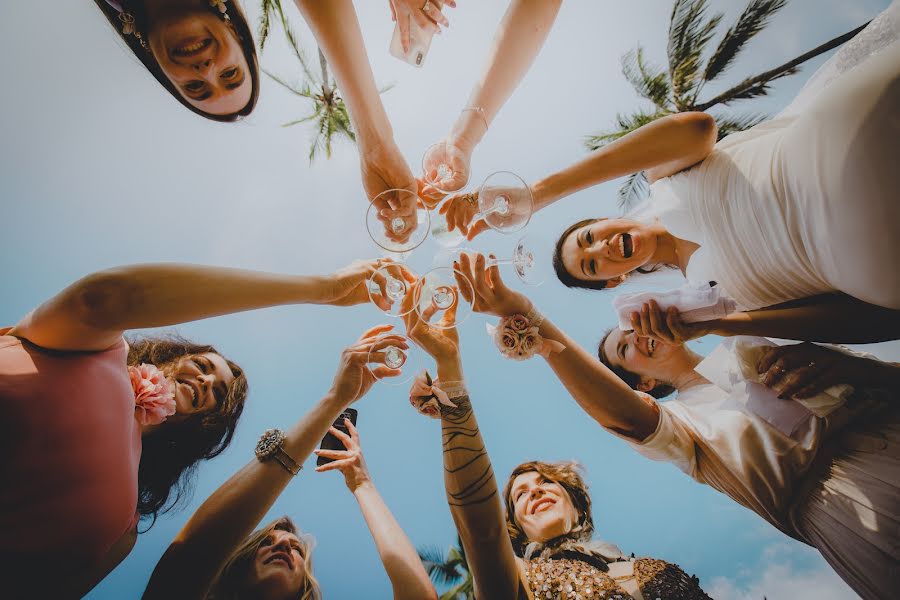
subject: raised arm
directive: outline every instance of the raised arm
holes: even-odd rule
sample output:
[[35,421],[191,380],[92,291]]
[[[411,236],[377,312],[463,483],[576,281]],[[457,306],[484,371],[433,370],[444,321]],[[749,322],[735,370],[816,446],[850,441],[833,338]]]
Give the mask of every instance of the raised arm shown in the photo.
[[346,450],[317,450],[316,454],[334,460],[316,468],[317,472],[340,470],[343,474],[347,485],[357,501],[374,541],[381,560],[392,585],[394,598],[398,600],[437,600],[437,593],[413,545],[388,507],[372,481],[361,448],[358,432],[351,422],[345,419],[349,435],[335,428],[329,429],[345,446]]
[[[486,134],[490,124],[524,77],[539,53],[556,19],[562,0],[512,0],[498,28],[483,71],[475,83],[468,99],[446,138],[447,143],[459,152],[465,171],[460,177],[459,186],[464,184],[463,179],[468,179],[468,167],[473,151]],[[422,194],[433,202],[439,200],[444,194],[426,185]]]
[[[475,583],[475,595],[480,598],[517,600],[523,588],[520,578],[517,562],[508,533],[498,488],[487,452],[468,395],[450,398],[455,407],[441,406],[441,417],[445,488],[451,512],[466,554],[468,565]],[[405,317],[409,337],[437,360],[438,382],[450,383],[464,381],[456,328],[439,330],[431,327],[413,311]],[[455,310],[444,314],[445,324],[453,324]]]
[[[387,189],[404,189],[415,193],[417,189],[415,179],[394,141],[392,128],[380,97],[365,48],[357,16],[351,0],[294,0],[310,27],[334,74],[342,97],[347,104],[359,148],[364,187],[370,200]],[[404,209],[413,210],[413,204]]]
[[[545,317],[539,327],[539,333],[545,339],[557,341],[566,348],[562,351],[548,354],[546,360],[559,379],[579,405],[602,426],[628,438],[641,441],[655,431],[659,418],[658,407],[655,402],[648,402],[549,320]],[[497,265],[487,268],[484,255],[476,254],[474,260],[465,253],[455,267],[469,276],[474,285],[474,310],[503,317],[518,314],[525,316],[532,310],[532,303],[525,296],[506,287],[501,278]]]
[[647,303],[639,313],[632,314],[632,327],[636,333],[670,343],[680,343],[712,333],[720,336],[751,335],[816,342],[839,343],[871,343],[900,339],[900,311],[873,305],[843,294],[825,294],[752,311],[734,313],[721,319],[697,323],[683,323],[675,309],[663,312],[655,302]]
[[126,329],[166,326],[209,317],[284,304],[315,303],[347,305],[368,301],[365,280],[377,267],[377,260],[355,263],[329,276],[294,276],[218,267],[178,264],[149,264],[125,266],[91,274],[74,283],[27,315],[10,333],[46,348],[61,350],[101,350],[114,345]]
[[[144,599],[203,598],[230,555],[253,530],[294,476],[276,460],[261,461],[254,459],[229,479],[202,504],[178,534],[156,566],[144,595]],[[324,397],[286,433],[282,449],[299,464],[303,463],[344,408],[366,393],[375,380],[366,363],[369,351],[391,343],[403,347],[403,338],[389,337],[376,341],[377,336],[390,330],[392,326],[380,326],[367,331],[354,345],[344,350],[332,387]],[[379,366],[379,376],[397,375],[398,371]]]
[[[662,117],[589,154],[583,159],[530,185],[536,212],[561,199],[586,188],[620,177],[644,170],[651,182],[676,173],[701,161],[709,155],[716,143],[717,129],[714,118],[703,112],[686,112]],[[442,212],[454,212],[447,218],[463,224],[461,230],[466,232],[469,239],[488,228],[484,220],[468,225],[475,212],[465,201],[455,201],[442,208]]]

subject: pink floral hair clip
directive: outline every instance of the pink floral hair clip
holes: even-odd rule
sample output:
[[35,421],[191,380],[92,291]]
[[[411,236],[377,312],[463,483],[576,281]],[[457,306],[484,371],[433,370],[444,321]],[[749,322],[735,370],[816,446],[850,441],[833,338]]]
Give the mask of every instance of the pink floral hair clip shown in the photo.
[[542,319],[538,316],[531,318],[519,314],[515,314],[501,319],[497,326],[486,325],[487,331],[504,357],[519,361],[528,359],[537,354],[547,358],[551,353],[564,351],[565,346],[557,341],[543,338],[539,332],[539,326]]
[[129,366],[128,370],[135,398],[135,417],[141,425],[159,425],[176,412],[175,393],[174,385],[162,372],[158,367],[152,364],[144,363],[138,366]]

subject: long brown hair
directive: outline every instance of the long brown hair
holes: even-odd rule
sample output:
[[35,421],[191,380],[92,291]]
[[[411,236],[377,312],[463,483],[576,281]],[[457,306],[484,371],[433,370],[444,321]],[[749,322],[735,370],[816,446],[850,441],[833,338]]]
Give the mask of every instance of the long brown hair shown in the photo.
[[591,500],[586,483],[581,475],[581,465],[574,461],[551,462],[529,461],[516,466],[511,473],[504,489],[507,528],[515,553],[519,556],[523,556],[525,547],[530,541],[516,520],[514,505],[511,495],[512,485],[516,477],[524,473],[536,472],[546,479],[554,482],[563,487],[568,494],[578,515],[577,524],[563,537],[577,541],[588,541],[592,537],[594,529],[591,507]]
[[304,584],[296,600],[321,600],[321,589],[313,574],[312,553],[314,545],[311,537],[299,534],[296,526],[290,518],[285,516],[266,525],[253,533],[235,550],[222,569],[207,596],[207,600],[251,600],[256,597],[253,590],[248,587],[247,579],[257,553],[264,540],[276,530],[288,532],[298,537],[301,544],[305,578]]
[[[218,455],[230,444],[248,392],[247,378],[237,364],[225,359],[235,378],[229,386],[225,399],[212,410],[194,414],[180,422],[165,423],[142,438],[142,451],[138,475],[138,511],[142,517],[149,517],[152,527],[158,513],[170,510],[189,492],[197,464]],[[213,346],[196,344],[177,335],[129,338],[128,366],[150,363],[162,369],[183,357],[209,353],[221,354]]]
[[[93,0],[118,35],[145,67],[168,92],[179,102],[194,113],[211,120],[222,122],[233,122],[250,114],[254,109],[258,99],[260,86],[259,65],[252,33],[243,10],[236,0],[228,3],[230,20],[251,73],[251,96],[247,104],[238,112],[219,115],[206,112],[194,106],[184,98],[162,70],[156,58],[151,51],[144,48],[136,36],[122,34],[122,24],[119,18],[119,11],[108,4],[106,0]],[[132,0],[123,3],[134,17],[139,29],[143,34],[146,42],[147,32],[139,26],[145,19],[144,0]]]
[[[631,371],[620,365],[613,365],[606,354],[605,347],[606,340],[615,328],[607,330],[598,345],[597,355],[601,363],[609,369],[618,377],[630,387],[637,391],[641,380],[640,375]],[[669,384],[658,381],[654,388],[646,392],[657,399],[665,398],[676,391],[675,387]]]

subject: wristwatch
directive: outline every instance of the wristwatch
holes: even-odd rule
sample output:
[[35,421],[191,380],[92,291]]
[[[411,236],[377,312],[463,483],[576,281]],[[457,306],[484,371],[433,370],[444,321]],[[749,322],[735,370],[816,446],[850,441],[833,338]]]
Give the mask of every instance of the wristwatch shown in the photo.
[[256,457],[261,461],[273,459],[293,475],[297,475],[302,468],[283,448],[283,444],[286,438],[284,432],[278,429],[269,429],[263,433],[255,449]]

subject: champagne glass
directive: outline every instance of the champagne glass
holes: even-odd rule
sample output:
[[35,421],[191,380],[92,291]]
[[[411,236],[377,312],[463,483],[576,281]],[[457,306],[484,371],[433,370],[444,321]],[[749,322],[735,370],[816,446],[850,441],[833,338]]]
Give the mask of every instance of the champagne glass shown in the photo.
[[549,259],[542,250],[546,247],[540,243],[534,235],[523,236],[517,240],[511,256],[507,258],[487,258],[487,265],[500,265],[507,264],[511,265],[517,277],[524,283],[531,286],[539,286],[547,280]]
[[[376,379],[386,384],[396,386],[409,385],[417,374],[426,368],[425,359],[422,352],[414,351],[414,344],[407,338],[399,334],[388,333],[377,337],[367,356],[368,367]],[[392,369],[401,369],[401,374],[395,377],[379,378],[374,369],[381,364]],[[406,344],[399,344],[392,340],[386,340],[387,337],[397,338]],[[403,349],[402,345],[408,346]]]
[[469,222],[473,224],[479,220],[484,220],[489,227],[501,233],[509,234],[519,231],[527,225],[533,212],[534,199],[529,186],[519,176],[507,171],[499,171],[487,176],[478,193],[478,204],[479,210]]
[[414,273],[406,265],[390,263],[380,267],[370,275],[367,281],[367,288],[371,302],[385,313],[391,316],[400,317],[412,311],[414,307],[412,302],[403,302],[407,297],[414,292],[416,278]]
[[428,148],[422,159],[423,178],[426,183],[436,190],[444,194],[449,194],[460,190],[468,183],[469,171],[466,156],[457,146],[442,140]]
[[[472,304],[464,301],[459,289],[460,285],[466,286],[466,295],[472,297],[473,288],[467,277],[462,273],[450,267],[437,267],[424,274],[416,288],[415,309],[420,318],[438,329],[446,329],[454,327],[463,322],[472,312]],[[456,308],[456,316],[452,324],[442,324],[439,319],[432,318],[437,313],[446,311],[454,307]]]
[[372,200],[366,215],[366,224],[369,235],[378,246],[390,252],[403,253],[409,252],[422,244],[428,235],[430,224],[430,216],[416,194],[407,190],[393,189],[381,193]]

